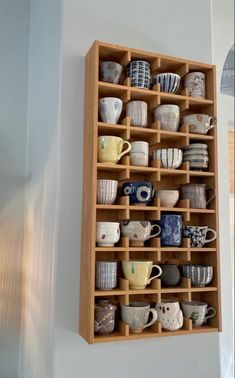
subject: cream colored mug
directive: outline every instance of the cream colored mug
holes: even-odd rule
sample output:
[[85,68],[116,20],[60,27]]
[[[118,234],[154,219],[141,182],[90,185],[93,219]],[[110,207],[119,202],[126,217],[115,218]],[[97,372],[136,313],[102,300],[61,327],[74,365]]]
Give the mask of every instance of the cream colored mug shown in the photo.
[[[154,279],[158,277],[162,274],[162,270],[160,266],[158,265],[153,265],[153,261],[149,261],[145,260],[147,261],[122,261],[122,268],[125,279],[129,280],[129,283],[130,289],[145,289],[146,285],[147,285]],[[150,278],[150,276],[154,267],[158,268],[159,272],[158,274]]]
[[[124,141],[122,138],[114,136],[101,136],[99,137],[98,138],[98,162],[103,163],[107,163],[116,164],[121,158],[123,156],[128,153],[131,149],[131,145],[128,141]],[[127,149],[123,151],[122,152],[124,143],[128,145]]]

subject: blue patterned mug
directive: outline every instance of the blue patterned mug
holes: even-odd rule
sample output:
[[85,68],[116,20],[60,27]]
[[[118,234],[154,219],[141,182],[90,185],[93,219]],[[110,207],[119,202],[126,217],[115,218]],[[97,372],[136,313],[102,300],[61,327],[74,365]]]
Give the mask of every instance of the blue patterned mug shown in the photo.
[[151,202],[153,198],[154,194],[154,187],[152,183],[148,182],[127,182],[123,184],[122,191],[124,196],[128,195],[130,200],[130,204],[137,205],[149,205]]
[[156,224],[159,224],[162,230],[161,235],[161,245],[164,246],[180,246],[182,241],[182,216],[180,215],[169,214],[165,214],[161,216],[161,220]]
[[[184,226],[182,230],[182,234],[184,238],[190,238],[190,246],[193,247],[202,247],[204,244],[209,243],[215,240],[217,236],[217,235],[216,231],[212,229],[207,226]],[[207,232],[211,232],[213,236],[211,238],[207,239]]]

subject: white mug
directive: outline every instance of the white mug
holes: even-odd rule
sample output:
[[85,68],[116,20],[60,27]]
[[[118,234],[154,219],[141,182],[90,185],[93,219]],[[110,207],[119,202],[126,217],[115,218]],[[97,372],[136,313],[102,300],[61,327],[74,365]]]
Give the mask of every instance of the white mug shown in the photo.
[[140,141],[136,141],[131,143],[130,159],[131,165],[136,166],[148,166],[149,156],[149,146],[148,142]]
[[162,328],[172,331],[180,329],[183,325],[183,314],[180,308],[179,301],[172,299],[163,299],[161,303],[157,303],[156,305],[156,309],[158,314],[158,318],[162,325]]
[[113,247],[115,243],[119,242],[120,236],[120,224],[116,222],[96,222],[96,242],[98,246],[107,247]]
[[131,125],[135,126],[146,127],[147,125],[147,103],[143,101],[131,101],[127,103],[126,110],[126,115],[131,117]]
[[185,125],[189,125],[189,130],[191,133],[202,134],[207,134],[208,131],[216,126],[217,121],[216,117],[212,117],[206,114],[191,114],[184,116],[182,120],[182,126]]
[[201,72],[191,72],[187,74],[184,79],[184,84],[187,89],[188,89],[189,95],[190,96],[192,97],[205,98],[205,74]]
[[100,204],[112,204],[115,202],[117,195],[118,181],[113,180],[99,179],[101,180],[97,180],[97,203]]
[[[140,302],[130,302],[130,304],[128,305],[121,305],[121,317],[123,321],[124,322],[128,324],[130,328],[130,331],[136,333],[142,332],[145,328],[149,327],[154,324],[157,320],[157,311],[154,309],[150,308],[150,306],[148,303]],[[152,320],[148,322],[149,316],[151,312],[152,316]]]
[[99,111],[102,121],[106,123],[113,124],[117,124],[121,114],[123,103],[121,99],[114,97],[106,97],[99,100]]

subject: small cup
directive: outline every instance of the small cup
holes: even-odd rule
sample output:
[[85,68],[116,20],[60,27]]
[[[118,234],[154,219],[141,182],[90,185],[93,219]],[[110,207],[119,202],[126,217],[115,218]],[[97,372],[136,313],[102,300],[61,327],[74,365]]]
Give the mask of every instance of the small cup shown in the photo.
[[189,97],[205,98],[205,74],[201,72],[192,72],[185,75],[184,82],[185,88],[187,88],[189,93]]
[[208,115],[204,114],[191,114],[183,117],[181,122],[182,126],[187,125],[189,126],[189,131],[190,133],[201,134],[207,134],[209,130],[215,127],[217,123],[217,121],[216,117],[212,117]]
[[[143,332],[144,329],[151,326],[152,325],[157,321],[157,311],[154,309],[150,308],[150,304],[143,302],[130,302],[130,304],[128,305],[121,305],[121,317],[123,321],[129,325],[130,329],[130,331],[134,333],[138,333]],[[148,322],[149,316],[151,312],[152,316],[152,320]]]
[[148,166],[149,154],[149,146],[148,142],[141,141],[131,142],[130,161],[132,166]]
[[[216,231],[211,228],[207,226],[183,226],[182,230],[182,234],[183,238],[190,238],[190,246],[192,247],[199,248],[203,246],[204,244],[209,243],[217,239],[217,235]],[[208,231],[209,233],[210,231],[213,235],[210,239],[206,239]]]
[[100,69],[100,81],[112,83],[117,84],[120,82],[120,78],[123,70],[123,68],[119,63],[112,61],[104,61],[106,62],[101,62],[99,67]]
[[129,196],[129,200],[131,205],[136,205],[141,206],[150,204],[153,198],[154,194],[154,187],[152,183],[148,182],[125,182],[122,187],[122,191],[124,196]]
[[[122,221],[121,224],[121,230],[122,234],[124,237],[128,237],[130,241],[139,243],[143,243],[148,240],[152,238],[157,237],[161,232],[161,227],[158,225],[153,225],[148,221]],[[155,227],[156,229],[157,227],[157,232],[153,234],[151,234]]]
[[100,179],[102,180],[97,180],[97,204],[112,204],[115,202],[117,195],[118,181],[112,180]]
[[126,111],[126,115],[130,117],[131,119],[131,125],[134,126],[146,127],[147,125],[147,103],[143,101],[131,101],[127,103]]
[[176,204],[179,198],[179,191],[175,190],[160,190],[156,192],[156,197],[160,198],[161,203],[160,201],[162,207],[174,207]]
[[165,149],[157,149],[153,151],[153,160],[160,160],[161,164],[161,167],[169,169],[175,169],[179,168],[182,163],[183,159],[183,153],[181,149],[175,148],[167,148]]
[[[146,261],[122,261],[122,268],[125,279],[129,280],[130,289],[138,290],[143,289],[154,279],[158,278],[162,273],[162,268],[158,265],[153,265],[153,263],[154,262],[145,260]],[[154,267],[158,269],[159,273],[156,275],[150,278],[152,271]]]
[[213,276],[213,266],[207,265],[196,265],[186,264],[181,266],[182,272],[183,272],[183,276],[191,279],[193,288],[194,287],[204,287],[209,284],[212,280]]
[[[128,153],[131,149],[131,145],[128,141],[124,141],[122,138],[114,136],[102,136],[98,137],[98,162],[105,163],[116,164],[121,158],[123,156]],[[123,151],[122,152],[124,143],[128,145],[127,149]]]
[[163,130],[169,131],[173,131],[173,132],[177,131],[179,127],[180,117],[180,110],[179,106],[175,105],[171,105],[169,104],[167,105],[161,105],[157,107],[154,111],[154,118],[155,122],[160,121],[160,128]]
[[156,223],[160,225],[162,231],[161,234],[161,245],[164,246],[181,246],[182,240],[182,217],[181,215],[171,214],[164,214],[161,216],[161,220]]
[[100,300],[95,304],[94,325],[94,329],[95,333],[102,335],[110,334],[114,329],[115,327],[115,314],[117,307],[113,303],[108,301],[109,300],[102,299],[104,300]]
[[114,262],[104,261],[96,261],[96,275],[95,280],[96,284],[96,288],[100,290],[110,290],[114,289],[117,285],[117,262],[113,261]]
[[102,121],[102,122],[112,124],[117,124],[121,114],[123,103],[121,99],[114,97],[106,97],[99,100],[99,111]]
[[168,329],[166,330],[174,331],[179,329],[182,328],[183,324],[183,314],[180,308],[179,302],[177,300],[171,299],[163,299],[161,303],[157,303],[155,308],[156,308],[158,315],[158,319],[161,323],[163,328]]
[[[193,324],[195,327],[199,327],[206,323],[208,319],[212,318],[216,316],[216,309],[213,307],[208,307],[208,304],[204,302],[196,301],[186,302],[188,301],[183,301],[182,300],[181,305],[183,312],[185,318],[191,319]],[[213,312],[210,314],[209,316],[209,312]]]
[[119,242],[120,236],[120,224],[116,222],[96,222],[96,242],[98,246],[107,247],[113,247],[115,243]]

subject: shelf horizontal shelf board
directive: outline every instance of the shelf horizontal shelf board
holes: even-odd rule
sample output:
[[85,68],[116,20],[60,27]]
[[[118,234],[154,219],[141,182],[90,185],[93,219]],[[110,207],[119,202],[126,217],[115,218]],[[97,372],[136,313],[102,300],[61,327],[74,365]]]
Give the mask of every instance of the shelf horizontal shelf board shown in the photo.
[[204,247],[200,248],[195,248],[175,247],[158,247],[160,248],[154,247],[95,247],[95,251],[98,252],[129,252],[127,251],[134,252],[159,252],[157,251],[166,252],[186,252],[191,251],[189,252],[199,253],[216,252],[216,248],[208,248]]
[[95,250],[97,252],[124,252],[128,250],[127,248],[123,247],[96,247]]
[[190,248],[190,251],[193,252],[203,252],[201,253],[206,252],[216,252],[216,248],[211,248],[204,247],[200,248]]
[[130,290],[115,289],[106,291],[104,290],[97,290],[95,291],[95,295],[96,297],[103,296],[110,296],[125,295],[146,294],[155,294],[159,293],[166,294],[183,293],[192,292],[213,292],[218,290],[217,287],[211,287],[207,286],[205,287],[193,287],[189,288],[179,287],[175,287],[156,289],[147,288],[145,289],[136,290],[128,289]]
[[109,342],[115,341],[130,340],[146,338],[162,337],[167,336],[189,335],[191,334],[200,333],[219,332],[219,329],[217,327],[207,326],[200,326],[202,327],[194,328],[191,330],[182,329],[175,331],[167,331],[163,330],[161,333],[150,331],[152,330],[145,330],[144,332],[140,333],[132,333],[128,336],[123,335],[119,332],[113,332],[112,334],[108,335],[99,336],[99,335],[94,336],[94,342],[96,343]]
[[218,288],[216,287],[204,286],[206,287],[191,287],[191,292],[214,292],[218,291]]
[[158,211],[179,212],[188,212],[186,211],[193,213],[201,213],[206,214],[215,213],[215,209],[204,209],[180,208],[174,207],[174,208],[151,206],[136,206],[132,205],[128,206],[122,205],[109,205],[97,204],[96,207],[97,210],[123,210],[127,209],[131,211]]

